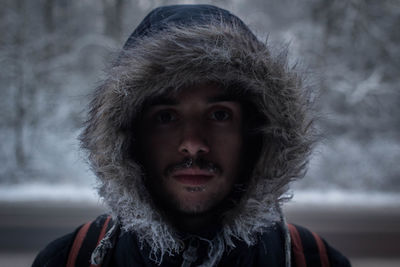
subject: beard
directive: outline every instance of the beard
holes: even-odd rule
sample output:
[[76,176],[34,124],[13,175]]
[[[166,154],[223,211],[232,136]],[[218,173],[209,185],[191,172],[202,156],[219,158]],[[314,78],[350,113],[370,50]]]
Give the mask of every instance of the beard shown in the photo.
[[[152,196],[144,182],[144,175],[142,170],[136,163],[129,166],[116,166],[113,173],[104,178],[99,178],[97,187],[99,195],[111,211],[112,216],[119,222],[122,232],[130,232],[135,234],[140,244],[147,246],[150,251],[149,257],[156,262],[160,264],[164,255],[175,255],[182,251],[182,242],[174,229],[168,222],[164,215],[159,210]],[[221,206],[226,205],[230,207],[222,210],[229,210],[222,222],[222,234],[226,244],[233,244],[233,239],[238,238],[245,240],[248,245],[253,244],[254,233],[257,233],[270,226],[279,220],[279,214],[276,209],[276,199],[277,195],[271,194],[265,194],[263,201],[255,200],[252,192],[249,196],[246,191],[239,202],[225,201]],[[270,188],[275,187],[270,181],[266,180],[252,188],[262,188],[271,192]],[[204,210],[207,205],[203,206],[196,206],[191,210],[185,210],[186,214],[198,214],[205,211]],[[242,193],[245,188],[235,185],[232,194]],[[182,213],[182,207],[172,200],[171,205],[177,207]],[[229,196],[229,200],[238,198]],[[240,213],[242,216],[235,216]],[[220,209],[210,209],[214,211]]]

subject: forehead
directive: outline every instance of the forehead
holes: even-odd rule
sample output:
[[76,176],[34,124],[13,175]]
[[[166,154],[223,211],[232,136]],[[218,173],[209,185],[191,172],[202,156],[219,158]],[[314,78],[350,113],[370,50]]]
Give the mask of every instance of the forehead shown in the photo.
[[199,85],[188,87],[171,92],[171,91],[165,94],[152,97],[147,102],[145,106],[148,107],[159,105],[176,105],[187,102],[194,101],[210,103],[230,101],[231,102],[240,102],[240,93],[227,89],[221,87],[213,84],[206,84],[204,85]]

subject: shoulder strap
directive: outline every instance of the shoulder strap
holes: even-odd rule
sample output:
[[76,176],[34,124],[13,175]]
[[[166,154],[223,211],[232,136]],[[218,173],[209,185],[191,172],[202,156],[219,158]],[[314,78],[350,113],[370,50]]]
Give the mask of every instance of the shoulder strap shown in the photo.
[[291,240],[292,254],[294,258],[296,265],[296,267],[306,267],[306,261],[305,259],[303,247],[300,235],[296,228],[293,224],[288,224],[288,228],[290,233]]
[[[292,242],[292,251],[294,258],[294,262],[296,263],[295,267],[301,267],[314,266],[317,261],[321,267],[330,267],[329,259],[324,241],[315,233],[308,230],[302,227],[288,223],[288,227],[290,234]],[[314,255],[319,255],[317,260]]]
[[319,237],[316,233],[312,232],[313,235],[318,247],[321,262],[321,266],[324,267],[329,267],[330,265],[328,256],[325,244],[324,243],[320,236]]
[[75,262],[81,248],[83,241],[85,238],[88,230],[92,222],[87,222],[89,223],[84,224],[79,230],[76,236],[75,237],[73,244],[70,250],[66,267],[75,267]]
[[111,216],[103,216],[98,217],[95,221],[86,223],[78,230],[71,248],[69,254],[66,267],[86,266],[95,267],[99,267],[102,265],[90,265],[90,258],[91,254],[94,249],[104,237],[111,220]]

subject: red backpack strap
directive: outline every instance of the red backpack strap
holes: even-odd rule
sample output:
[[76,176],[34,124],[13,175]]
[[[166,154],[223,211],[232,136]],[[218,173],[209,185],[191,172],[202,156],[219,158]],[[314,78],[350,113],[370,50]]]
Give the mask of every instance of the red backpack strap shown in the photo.
[[327,252],[326,247],[323,241],[316,233],[312,232],[313,235],[318,247],[321,262],[321,266],[324,267],[329,267],[330,265],[328,256]]
[[89,229],[92,222],[87,222],[89,223],[84,224],[79,230],[76,236],[72,246],[70,250],[66,267],[75,267],[76,260],[80,250],[83,242]]
[[105,235],[109,227],[111,219],[111,216],[102,215],[98,217],[95,221],[86,223],[78,230],[71,248],[69,254],[66,267],[86,266],[95,267],[99,267],[102,265],[94,265],[90,264],[90,258],[91,254],[97,245],[98,245]]
[[300,235],[297,229],[294,225],[290,224],[288,224],[288,228],[290,233],[291,240],[292,254],[294,258],[294,262],[296,263],[296,267],[307,267],[306,262],[304,254],[303,247]]
[[324,241],[317,234],[306,229],[302,227],[293,225],[294,224],[288,224],[288,227],[290,234],[292,242],[292,254],[294,258],[295,266],[300,267],[314,266],[318,262],[321,267],[330,267],[329,259]]

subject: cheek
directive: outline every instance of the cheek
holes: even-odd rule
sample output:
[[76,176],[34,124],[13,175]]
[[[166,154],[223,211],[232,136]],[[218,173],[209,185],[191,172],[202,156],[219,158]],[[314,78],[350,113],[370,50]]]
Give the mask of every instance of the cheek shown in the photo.
[[208,136],[212,146],[216,149],[227,152],[235,152],[241,150],[243,139],[241,131],[235,128],[234,126],[233,130],[232,128],[224,129],[210,129]]
[[236,172],[240,167],[240,161],[242,154],[243,141],[241,133],[234,131],[234,132],[214,134],[210,139],[212,140],[212,145],[211,143],[213,153],[219,160],[221,165],[226,165],[222,167],[224,167],[225,171],[229,171]]
[[168,160],[171,160],[171,156],[174,150],[175,144],[174,146],[175,138],[170,135],[162,135],[150,134],[143,138],[141,144],[145,168],[150,172],[155,172],[160,173],[165,166],[168,162]]

